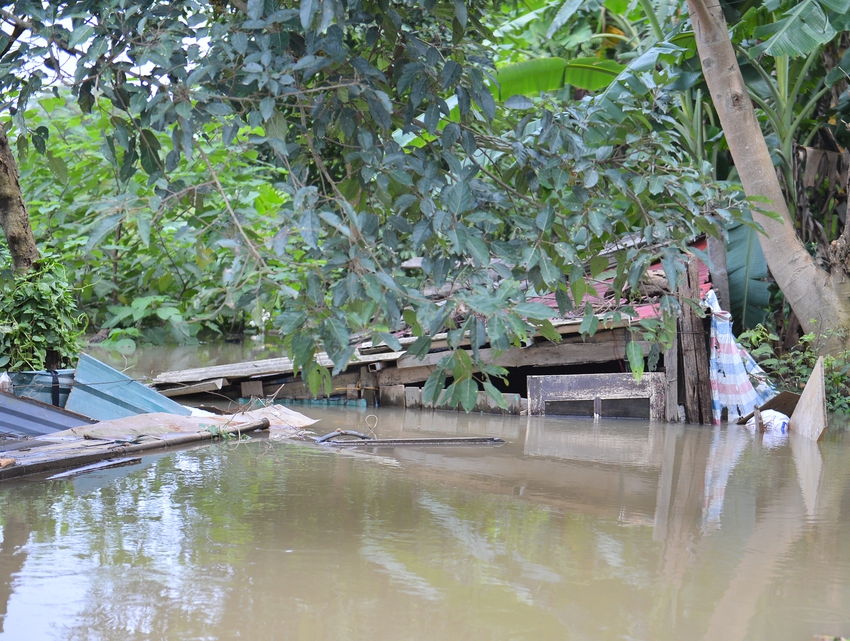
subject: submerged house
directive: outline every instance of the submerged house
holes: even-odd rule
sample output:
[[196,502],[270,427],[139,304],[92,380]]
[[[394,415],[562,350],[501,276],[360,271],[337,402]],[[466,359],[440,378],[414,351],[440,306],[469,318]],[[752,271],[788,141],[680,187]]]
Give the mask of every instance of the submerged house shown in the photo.
[[[554,414],[623,417],[678,421],[682,403],[688,422],[711,423],[711,400],[708,376],[707,324],[686,306],[680,323],[678,340],[662,354],[654,344],[637,339],[645,357],[653,356],[657,371],[647,372],[638,382],[630,372],[625,352],[636,334],[630,329],[636,318],[622,314],[618,320],[602,324],[592,337],[579,334],[583,312],[560,317],[554,295],[529,299],[550,306],[554,312],[553,325],[562,338],[557,344],[537,335],[526,347],[512,348],[491,360],[487,344],[478,350],[484,360],[508,369],[508,385],[503,389],[508,405],[507,413]],[[422,358],[391,350],[387,345],[360,344],[347,368],[333,379],[333,391],[325,402],[422,408],[422,387],[448,349],[445,333],[433,336],[431,350]],[[161,373],[151,382],[162,394],[190,402],[202,403],[203,393],[234,399],[256,397],[294,402],[313,399],[305,383],[293,374],[293,363],[284,357],[249,362]],[[679,292],[683,297],[699,299],[713,286],[708,266],[692,258],[687,283]],[[643,299],[632,306],[639,319],[659,316],[659,289],[643,291]],[[617,308],[610,288],[598,287],[596,296],[586,297],[600,316]],[[499,413],[504,412],[481,391],[475,411]],[[399,337],[402,347],[414,343],[415,337]],[[318,358],[321,365],[332,366],[331,360],[322,353]],[[704,252],[708,244],[704,238],[693,245]],[[714,280],[725,279],[725,271],[719,271]],[[437,403],[436,409],[458,409]]]

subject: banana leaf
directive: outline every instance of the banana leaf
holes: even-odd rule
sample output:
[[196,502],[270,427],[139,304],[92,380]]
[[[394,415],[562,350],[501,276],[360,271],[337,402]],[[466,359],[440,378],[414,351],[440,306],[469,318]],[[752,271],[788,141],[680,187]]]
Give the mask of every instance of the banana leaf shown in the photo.
[[730,296],[730,309],[734,322],[734,330],[736,335],[745,329],[749,329],[765,321],[770,302],[769,281],[769,270],[758,239],[758,232],[749,226],[739,223],[729,229],[727,245],[727,268]]
[[625,67],[613,60],[586,57],[569,60],[561,58],[542,58],[508,65],[497,70],[495,77],[499,84],[499,96],[502,101],[514,95],[534,95],[563,88],[566,84],[590,91],[595,91],[607,87]]

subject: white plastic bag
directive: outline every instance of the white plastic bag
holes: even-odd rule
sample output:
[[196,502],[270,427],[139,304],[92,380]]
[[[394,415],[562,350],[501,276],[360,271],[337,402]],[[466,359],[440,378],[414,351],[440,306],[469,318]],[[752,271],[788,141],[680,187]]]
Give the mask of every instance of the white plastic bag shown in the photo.
[[7,373],[3,372],[0,376],[0,391],[9,394],[13,394],[14,388],[13,382]]
[[[761,412],[762,420],[765,426],[765,432],[770,433],[783,434],[787,434],[788,431],[789,417],[775,410],[765,410]],[[756,430],[755,415],[749,419],[746,425],[751,429]]]

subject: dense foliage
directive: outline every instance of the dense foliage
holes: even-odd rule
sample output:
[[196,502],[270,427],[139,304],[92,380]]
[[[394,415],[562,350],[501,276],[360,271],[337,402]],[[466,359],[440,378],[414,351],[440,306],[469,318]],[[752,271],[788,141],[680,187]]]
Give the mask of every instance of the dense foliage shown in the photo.
[[[28,36],[10,40],[0,60],[0,82],[6,89],[23,164],[24,189],[43,241],[61,253],[80,288],[79,301],[95,325],[120,329],[126,334],[163,326],[178,340],[190,340],[205,327],[225,331],[243,318],[281,330],[289,353],[316,390],[330,373],[312,362],[318,350],[326,350],[339,370],[365,336],[399,349],[396,333],[406,327],[418,338],[409,351],[424,354],[433,335],[448,328],[451,347],[470,336],[473,353],[449,353],[428,384],[434,394],[451,375],[458,400],[472,399],[478,346],[489,343],[497,352],[522,343],[535,330],[556,339],[548,319],[554,311],[528,300],[537,293],[555,292],[561,312],[584,311],[583,332],[593,334],[600,321],[584,298],[600,279],[613,279],[616,295],[634,289],[650,261],[659,258],[674,290],[690,240],[698,233],[716,234],[738,215],[735,187],[720,184],[706,151],[713,139],[697,112],[704,103],[697,92],[680,97],[698,81],[693,46],[681,35],[685,22],[678,9],[653,16],[619,2],[543,4],[531,9],[559,24],[548,34],[510,9],[476,3],[304,0],[298,7],[272,0],[220,3],[109,0],[101,2],[19,3],[4,18]],[[609,58],[590,70],[609,79],[580,101],[575,92],[529,96],[500,94],[495,63],[519,61],[547,46],[555,55]],[[678,300],[668,295],[659,303],[667,320],[643,325],[648,337],[669,339]],[[70,84],[80,111],[67,107],[61,83]],[[422,270],[404,269],[403,262],[422,256]],[[480,366],[482,383],[501,370]],[[684,113],[690,114],[693,127],[682,127]],[[55,97],[42,96],[49,82]]]
[[35,268],[26,274],[7,277],[0,281],[0,369],[29,370],[56,369],[76,362],[81,346],[80,339],[86,326],[85,319],[76,312],[76,302],[70,289],[64,268],[53,260],[44,258]]

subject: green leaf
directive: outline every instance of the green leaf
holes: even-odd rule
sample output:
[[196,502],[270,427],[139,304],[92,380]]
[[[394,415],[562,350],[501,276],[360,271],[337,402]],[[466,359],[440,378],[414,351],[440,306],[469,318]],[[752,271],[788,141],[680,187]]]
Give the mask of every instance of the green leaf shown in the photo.
[[587,303],[585,307],[585,315],[580,326],[579,330],[582,335],[593,336],[598,328],[599,320],[596,316],[593,308],[591,304]]
[[102,219],[94,230],[90,234],[84,250],[85,255],[90,252],[111,232],[122,222],[125,216],[123,213],[108,216]]
[[505,398],[501,391],[496,388],[491,382],[485,380],[483,383],[483,387],[488,396],[495,400],[499,408],[507,411],[507,403]]
[[445,386],[446,372],[439,368],[431,373],[423,387],[422,396],[423,404],[436,404]]
[[350,337],[348,329],[345,323],[339,319],[332,317],[326,320],[326,326],[330,335],[335,342],[337,347],[341,349],[348,346]]
[[265,3],[264,0],[247,0],[247,15],[250,20],[258,20],[262,17]]
[[146,129],[141,131],[140,140],[140,160],[143,168],[149,175],[163,171],[163,166],[158,153],[161,146],[153,131]]
[[566,0],[557,13],[551,23],[547,31],[546,38],[551,39],[556,32],[567,23],[581,6],[584,0]]
[[421,359],[430,351],[432,340],[430,336],[421,336],[412,344],[407,349],[406,354]]
[[457,383],[461,405],[466,412],[470,412],[476,405],[478,398],[478,386],[476,381],[472,378],[468,378]]
[[607,256],[600,255],[591,260],[590,267],[590,273],[592,278],[597,278],[601,273],[607,269],[609,264],[609,260]]
[[48,162],[48,167],[58,181],[64,185],[68,183],[68,168],[63,158],[56,156],[51,151],[46,151],[46,155]]
[[560,58],[542,58],[516,63],[499,68],[494,75],[499,85],[499,96],[502,101],[514,95],[534,95],[559,89],[569,84],[590,91],[595,91],[607,87],[625,67],[615,61],[592,57],[567,60]]
[[306,209],[302,214],[298,224],[299,231],[303,239],[307,246],[313,249],[318,249],[318,242],[320,226],[320,220],[315,210],[311,209]]
[[727,247],[727,269],[730,298],[730,311],[737,327],[741,329],[750,329],[765,321],[770,302],[769,275],[767,264],[758,239],[758,231],[742,223],[729,228]]
[[136,215],[136,224],[140,240],[145,247],[150,247],[151,223],[152,216],[149,211],[143,211]]
[[379,332],[377,335],[386,345],[390,347],[393,351],[398,352],[404,351],[404,349],[397,338],[393,334],[386,332]]
[[516,304],[513,311],[521,316],[534,319],[542,320],[557,316],[554,310],[543,303],[528,302]]
[[68,46],[72,48],[88,40],[94,31],[94,29],[91,25],[83,24],[75,29],[68,40]]
[[632,372],[637,381],[641,380],[644,370],[644,357],[641,345],[636,340],[630,340],[626,346],[626,355]]
[[[764,53],[773,56],[787,55],[793,57],[807,55],[819,46],[832,40],[837,32],[830,23],[822,4],[827,4],[826,0],[802,0],[785,13],[783,18],[755,29],[754,37],[767,40],[751,50],[753,55]],[[837,0],[837,6],[844,8],[843,13],[847,13],[847,0]]]

